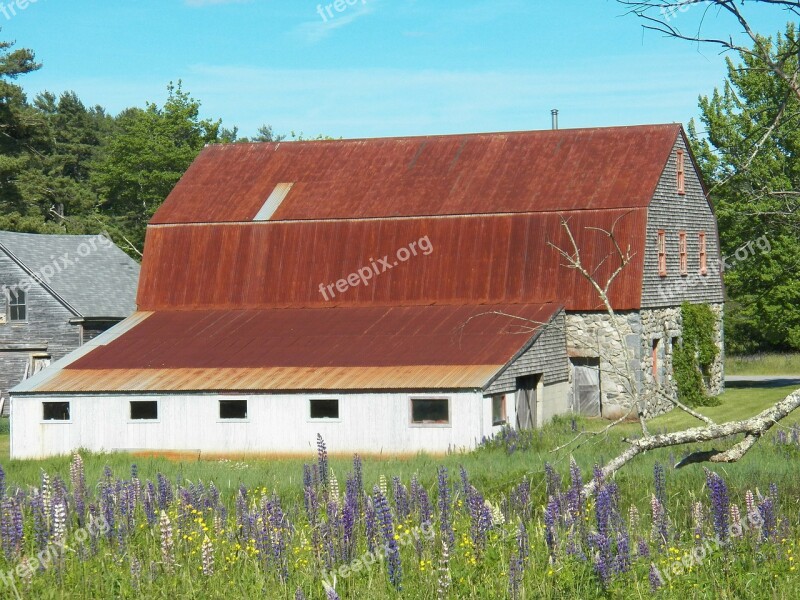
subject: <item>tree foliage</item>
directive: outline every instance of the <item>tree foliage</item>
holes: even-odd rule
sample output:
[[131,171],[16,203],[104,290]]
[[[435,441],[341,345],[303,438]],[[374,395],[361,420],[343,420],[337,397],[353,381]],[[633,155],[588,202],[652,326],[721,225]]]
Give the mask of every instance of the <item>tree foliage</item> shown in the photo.
[[[724,274],[730,300],[726,328],[726,341],[730,350],[736,352],[775,349],[800,349],[800,192],[800,101],[789,83],[773,71],[763,68],[763,61],[753,54],[739,53],[739,61],[727,59],[727,78],[723,87],[700,99],[702,120],[706,130],[705,136],[699,135],[694,126],[690,127],[690,137],[710,189],[719,222],[723,256],[730,256],[762,236],[769,240],[770,252],[749,252],[747,260],[728,261],[735,264]],[[758,37],[758,44],[773,56],[784,56],[783,69],[797,73],[797,29],[790,23],[784,32],[773,38]]]

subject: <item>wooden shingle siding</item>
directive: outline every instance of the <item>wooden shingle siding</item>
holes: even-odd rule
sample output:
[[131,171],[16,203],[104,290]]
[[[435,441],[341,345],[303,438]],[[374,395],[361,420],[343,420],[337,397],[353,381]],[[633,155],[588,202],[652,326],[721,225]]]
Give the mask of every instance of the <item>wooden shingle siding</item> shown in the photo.
[[[33,352],[49,354],[55,362],[80,345],[80,327],[69,323],[75,315],[54,298],[46,289],[35,283],[29,289],[27,295],[27,322],[0,324],[0,395],[8,399],[8,390],[22,380],[26,363]],[[4,254],[0,253],[0,282],[3,292],[0,298],[0,312],[7,315],[7,300],[5,294],[5,287],[13,286],[28,279],[28,275],[14,262]]]
[[487,395],[516,391],[516,377],[540,373],[543,374],[543,384],[548,385],[567,381],[569,376],[569,369],[566,351],[565,322],[565,311],[560,311],[551,321],[542,332],[532,346],[515,361],[483,392]]
[[[660,179],[648,212],[647,234],[641,308],[653,308],[678,305],[685,301],[696,303],[723,303],[723,289],[718,260],[719,244],[715,218],[705,197],[699,176],[690,160],[683,136],[679,136],[675,147]],[[658,237],[659,230],[664,230],[666,237],[667,263],[666,276],[659,276]],[[685,152],[685,194],[678,194],[677,177],[677,160],[678,150]],[[688,266],[688,275],[680,275],[679,231],[685,231]],[[700,232],[705,232],[708,262],[707,275],[700,275]]]

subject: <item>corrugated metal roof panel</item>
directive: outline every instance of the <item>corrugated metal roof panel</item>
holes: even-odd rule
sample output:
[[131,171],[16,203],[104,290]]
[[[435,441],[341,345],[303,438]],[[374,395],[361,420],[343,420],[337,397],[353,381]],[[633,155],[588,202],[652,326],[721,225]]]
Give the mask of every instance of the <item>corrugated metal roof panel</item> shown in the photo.
[[667,125],[402,138],[218,145],[205,148],[152,219],[151,224],[251,221],[263,206],[265,198],[282,182],[295,182],[292,192],[277,208],[272,220],[334,219],[506,213],[636,207],[648,206],[681,126]]
[[[480,388],[525,348],[560,309],[555,305],[507,304],[475,306],[361,307],[311,309],[175,311],[155,312],[115,339],[74,361],[30,392],[52,392],[241,390]],[[519,328],[520,318],[528,320],[530,327]]]
[[[390,220],[315,221],[149,227],[138,295],[139,310],[247,309],[279,307],[348,306],[560,302],[569,310],[597,310],[602,304],[592,286],[576,270],[567,268],[553,246],[572,251],[562,222],[566,219],[578,245],[585,265],[595,271],[599,281],[604,281],[619,266],[612,241],[599,229],[614,230],[619,246],[632,249],[633,258],[611,287],[611,299],[616,310],[636,309],[640,306],[647,217],[647,208],[630,209]],[[386,257],[392,265],[365,284],[323,295],[319,290]],[[427,255],[419,251],[405,262],[395,261],[398,250],[426,238],[433,249]]]
[[270,194],[262,207],[253,219],[255,221],[266,221],[271,219],[274,214],[293,187],[293,183],[278,183]]

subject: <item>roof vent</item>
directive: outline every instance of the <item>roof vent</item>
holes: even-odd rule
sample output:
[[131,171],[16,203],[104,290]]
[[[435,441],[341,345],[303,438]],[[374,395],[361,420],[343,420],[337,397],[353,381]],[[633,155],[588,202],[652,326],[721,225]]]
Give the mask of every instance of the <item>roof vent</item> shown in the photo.
[[559,110],[557,109],[553,109],[551,110],[552,122],[552,130],[557,130],[559,129],[559,125],[558,120]]
[[266,221],[270,220],[290,191],[294,184],[292,183],[278,183],[261,208],[253,220],[256,221]]

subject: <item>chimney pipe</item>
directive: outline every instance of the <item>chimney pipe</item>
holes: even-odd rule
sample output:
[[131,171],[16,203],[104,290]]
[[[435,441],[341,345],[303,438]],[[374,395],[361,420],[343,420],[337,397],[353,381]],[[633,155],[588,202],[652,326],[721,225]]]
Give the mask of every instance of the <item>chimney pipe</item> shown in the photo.
[[552,120],[552,128],[553,130],[557,130],[559,129],[558,118],[559,110],[557,109],[553,109],[551,110]]

